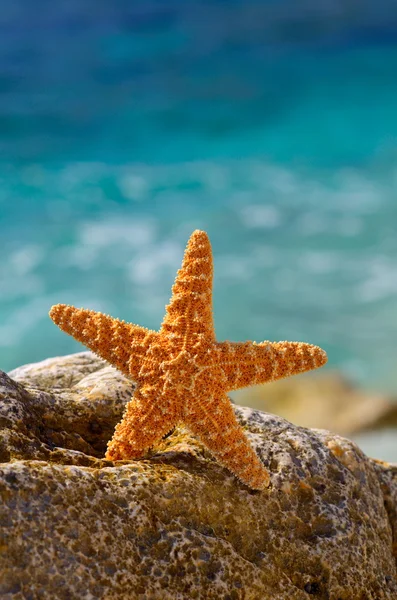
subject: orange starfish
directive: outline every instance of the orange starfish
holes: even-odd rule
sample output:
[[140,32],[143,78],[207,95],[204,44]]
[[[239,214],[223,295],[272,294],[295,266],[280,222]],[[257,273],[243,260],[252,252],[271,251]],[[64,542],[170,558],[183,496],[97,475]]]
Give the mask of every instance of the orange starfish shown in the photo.
[[206,232],[196,230],[190,238],[172,290],[172,296],[159,332],[152,331],[140,326],[124,322],[101,313],[60,304],[51,307],[50,317],[62,329],[137,382],[137,388],[132,399],[127,406],[123,419],[116,427],[113,439],[109,442],[106,458],[113,460],[140,458],[179,422],[183,422],[205,445],[220,462],[252,489],[263,489],[269,485],[270,479],[268,472],[252,448],[236,418],[227,392],[251,385],[258,384],[321,367],[327,360],[325,352],[318,347],[299,342],[216,342],[212,312],[212,251]]

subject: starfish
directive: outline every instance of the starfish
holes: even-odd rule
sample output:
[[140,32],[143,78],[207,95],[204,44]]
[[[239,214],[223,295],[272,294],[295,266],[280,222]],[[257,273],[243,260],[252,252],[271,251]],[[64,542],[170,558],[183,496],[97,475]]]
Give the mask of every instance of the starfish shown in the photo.
[[270,483],[269,473],[253,449],[236,417],[226,392],[255,384],[259,384],[307,371],[321,366],[327,362],[326,353],[317,346],[296,342],[218,342],[215,337],[212,310],[212,278],[213,274],[212,251],[206,232],[195,230],[188,241],[181,268],[178,272],[162,324],[158,332],[93,311],[60,304],[52,306],[49,317],[62,329],[136,382],[137,386],[131,401],[127,405],[122,421],[116,426],[113,438],[109,441],[106,456],[110,460],[136,459],[143,456],[179,423],[183,423],[209,450],[216,459],[250,488],[258,490],[266,488]]

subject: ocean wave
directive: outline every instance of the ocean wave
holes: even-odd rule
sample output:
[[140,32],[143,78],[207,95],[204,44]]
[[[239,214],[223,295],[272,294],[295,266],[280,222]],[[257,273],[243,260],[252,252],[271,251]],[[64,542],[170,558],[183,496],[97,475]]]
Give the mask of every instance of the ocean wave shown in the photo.
[[[24,170],[15,171],[12,179],[3,177],[4,191],[10,200],[0,225],[5,259],[0,264],[0,323],[3,349],[0,356],[5,365],[25,347],[26,337],[39,335],[42,348],[52,354],[57,343],[46,313],[51,303],[62,302],[94,308],[155,328],[159,326],[186,240],[195,227],[208,230],[214,249],[214,305],[218,336],[240,339],[285,338],[303,339],[331,347],[330,364],[341,365],[360,379],[387,379],[386,371],[396,359],[397,313],[397,244],[394,227],[396,220],[396,171],[393,161],[366,169],[315,170],[288,168],[254,158],[237,161],[202,161],[166,166],[140,165],[70,164],[57,170],[40,167],[40,194],[36,203],[26,193],[32,190],[34,168],[30,167],[29,189]],[[146,200],[135,202],[124,181],[140,181],[138,188],[145,190]],[[93,201],[92,190],[101,190],[101,202]]]

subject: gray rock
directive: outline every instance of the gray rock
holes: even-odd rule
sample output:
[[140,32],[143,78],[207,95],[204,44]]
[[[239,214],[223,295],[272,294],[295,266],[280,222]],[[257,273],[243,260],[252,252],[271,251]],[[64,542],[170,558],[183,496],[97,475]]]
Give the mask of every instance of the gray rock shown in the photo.
[[366,457],[353,442],[325,431],[297,427],[279,417],[236,406],[234,411],[271,474],[271,489],[256,493],[243,485],[213,459],[208,452],[186,429],[178,428],[142,460],[114,462],[103,460],[106,444],[133,390],[133,383],[91,354],[87,352],[22,367],[0,379],[0,499],[0,596],[2,600],[37,599],[155,599],[303,600],[311,598],[332,600],[397,599],[397,466],[374,461]]

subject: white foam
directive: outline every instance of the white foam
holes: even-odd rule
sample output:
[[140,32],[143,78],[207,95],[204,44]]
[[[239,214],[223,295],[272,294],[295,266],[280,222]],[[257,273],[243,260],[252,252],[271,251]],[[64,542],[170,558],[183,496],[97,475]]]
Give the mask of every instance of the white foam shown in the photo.
[[78,242],[84,246],[93,246],[99,248],[115,245],[124,244],[133,248],[136,248],[153,243],[155,239],[156,229],[155,222],[151,219],[120,219],[109,217],[97,222],[93,221],[84,223],[79,227],[78,234]]
[[0,298],[9,301],[20,297],[29,296],[31,297],[42,293],[44,286],[44,277],[34,272],[45,259],[45,248],[37,244],[28,244],[19,247],[7,256],[0,266]]
[[245,226],[251,228],[272,229],[279,226],[282,220],[280,211],[275,206],[267,205],[250,205],[243,208],[240,213]]
[[340,255],[336,252],[318,251],[319,252],[311,251],[303,254],[300,260],[300,265],[311,273],[319,274],[330,273],[338,269],[339,266],[342,259]]
[[15,309],[4,324],[0,325],[0,347],[12,346],[22,341],[27,332],[31,329],[48,314],[48,310],[51,305],[46,297],[41,296],[34,298]]
[[183,247],[177,243],[171,240],[162,242],[140,251],[138,255],[127,266],[129,278],[136,284],[147,285],[155,283],[158,278],[165,267],[175,267],[181,259],[183,252]]
[[255,266],[252,260],[247,257],[241,257],[237,255],[223,255],[216,260],[217,269],[216,274],[217,280],[221,281],[226,280],[249,281],[255,273]]
[[10,255],[9,260],[14,275],[25,275],[29,273],[37,267],[43,259],[45,253],[43,247],[33,244],[28,244],[28,245],[21,247]]
[[389,297],[397,297],[397,265],[390,261],[385,257],[374,257],[365,268],[366,279],[359,285],[357,290],[358,296],[361,302],[372,302]]
[[121,175],[118,179],[118,184],[123,196],[131,200],[140,202],[146,200],[149,196],[149,184],[146,178],[139,174],[130,172]]

